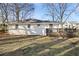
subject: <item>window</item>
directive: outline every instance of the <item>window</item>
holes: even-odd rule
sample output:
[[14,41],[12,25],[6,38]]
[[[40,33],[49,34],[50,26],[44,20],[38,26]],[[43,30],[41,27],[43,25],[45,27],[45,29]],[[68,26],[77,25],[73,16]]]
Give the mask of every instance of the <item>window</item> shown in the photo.
[[28,28],[30,28],[30,24],[28,24]]
[[40,26],[40,24],[37,24],[37,26]]
[[52,27],[53,24],[50,24],[48,25]]
[[15,28],[18,29],[18,26],[20,25],[16,24]]

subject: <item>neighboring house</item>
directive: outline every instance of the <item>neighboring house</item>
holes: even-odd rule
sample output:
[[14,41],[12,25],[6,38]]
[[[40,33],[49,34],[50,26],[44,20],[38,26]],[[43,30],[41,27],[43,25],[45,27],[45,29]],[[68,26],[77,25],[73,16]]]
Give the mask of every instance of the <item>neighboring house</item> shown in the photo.
[[[60,29],[61,27],[59,22],[45,21],[38,20],[34,19],[29,19],[18,23],[14,22],[10,23],[12,22],[8,23],[8,33],[12,35],[46,35],[50,32],[57,32],[59,27]],[[19,26],[18,27],[18,28],[15,27]],[[50,30],[51,28],[52,30],[53,31]],[[17,24],[18,24],[18,25],[17,26]]]
[[68,21],[62,26],[65,28],[74,28],[79,29],[79,22],[73,21]]

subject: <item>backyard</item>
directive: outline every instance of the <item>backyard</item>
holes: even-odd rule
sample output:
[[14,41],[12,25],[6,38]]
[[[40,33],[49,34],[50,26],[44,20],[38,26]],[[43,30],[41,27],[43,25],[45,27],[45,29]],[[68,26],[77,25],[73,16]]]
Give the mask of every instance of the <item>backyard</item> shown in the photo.
[[18,36],[6,35],[4,36],[0,36],[0,55],[3,56],[61,56],[63,55],[68,56],[66,55],[70,56],[69,55],[73,56],[71,55],[75,56],[79,55],[79,44],[78,43],[75,45],[71,44],[72,42],[79,41],[79,38],[78,37],[66,39],[62,39],[61,37],[57,37],[43,36]]

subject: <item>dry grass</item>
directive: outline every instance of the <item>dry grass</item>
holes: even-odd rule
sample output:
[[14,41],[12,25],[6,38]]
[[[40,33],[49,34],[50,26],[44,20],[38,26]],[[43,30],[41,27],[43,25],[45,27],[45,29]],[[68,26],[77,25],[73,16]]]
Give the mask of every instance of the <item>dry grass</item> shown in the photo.
[[56,32],[54,32],[50,34],[50,36],[57,37],[61,36],[60,35],[60,33]]
[[37,55],[42,56],[50,56],[65,55],[79,55],[79,50],[78,52],[79,46],[79,44],[77,44],[73,46],[71,43],[72,42],[79,41],[79,38],[76,38],[64,39],[57,37],[42,36],[25,36],[27,37],[22,38],[24,37],[20,38],[18,38],[14,39],[16,38],[12,39],[2,40],[0,42],[0,55],[10,55],[8,56],[12,55],[15,56],[13,55],[17,56],[21,56],[19,55],[24,56],[33,56],[31,55],[35,56],[39,56]]

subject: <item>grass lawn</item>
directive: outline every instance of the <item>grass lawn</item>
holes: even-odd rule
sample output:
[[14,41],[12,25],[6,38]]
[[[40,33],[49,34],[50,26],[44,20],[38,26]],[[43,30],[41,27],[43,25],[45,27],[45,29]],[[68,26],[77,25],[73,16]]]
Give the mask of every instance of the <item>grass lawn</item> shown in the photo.
[[57,37],[42,36],[32,36],[18,37],[15,38],[15,36],[11,38],[11,35],[10,38],[5,39],[1,38],[0,39],[0,55],[7,56],[7,55],[12,56],[64,56],[62,55],[67,56],[78,56],[79,54],[79,44],[73,45],[72,46],[71,42],[79,41],[79,38],[76,38],[64,39]]

